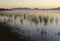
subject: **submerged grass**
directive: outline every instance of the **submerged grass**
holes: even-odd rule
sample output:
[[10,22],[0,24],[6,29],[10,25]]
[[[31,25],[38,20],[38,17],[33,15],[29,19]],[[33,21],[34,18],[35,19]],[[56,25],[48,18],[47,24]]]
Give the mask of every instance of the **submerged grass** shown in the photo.
[[11,26],[5,25],[5,23],[1,23],[0,21],[0,41],[19,41],[19,37],[17,33],[18,32],[14,32],[10,31],[13,30],[9,27]]
[[[12,28],[14,27],[9,26],[4,23],[1,23],[0,21],[0,41],[36,41],[36,38],[34,36],[33,38],[34,34],[33,36],[31,35],[32,36],[28,35],[26,37],[25,32],[27,32],[22,30],[18,28],[15,28],[18,30],[19,29],[19,32],[22,32],[19,34],[16,32],[12,32]],[[30,19],[31,17],[31,22],[35,23],[36,24],[44,22],[44,26],[46,26],[48,22],[48,21],[53,22],[54,17],[53,19],[52,17],[49,21],[49,16],[44,17],[46,16],[33,17],[31,15]],[[42,36],[41,41],[46,41],[48,40],[44,40],[47,38],[45,37],[44,39],[44,34],[46,37],[46,32],[47,34],[46,29],[45,27],[45,30],[40,30],[42,31],[38,33],[41,33],[41,38]],[[24,18],[24,19],[20,19],[21,24],[22,23],[24,22],[22,21],[27,18],[25,14],[23,18]],[[8,20],[9,22],[13,20],[11,19],[9,19],[13,16],[9,16]],[[14,22],[17,18],[17,16],[14,16]],[[56,21],[57,23],[57,18]],[[40,39],[38,41],[41,39],[38,37]],[[2,14],[2,16],[3,16],[3,15]],[[19,18],[20,18],[20,17],[19,16]],[[28,16],[28,18],[29,18],[29,17]],[[6,20],[6,19],[5,18],[5,20]],[[22,33],[23,33],[23,34],[22,35]],[[36,37],[37,37],[37,36],[36,35]]]
[[0,41],[31,41],[30,36],[27,36],[23,34],[21,33],[26,33],[20,29],[18,28],[15,29],[18,30],[19,29],[20,31],[19,32],[21,32],[19,35],[18,32],[15,31],[12,32],[13,28],[12,30],[13,27],[11,26],[9,26],[4,23],[1,23],[0,21]]

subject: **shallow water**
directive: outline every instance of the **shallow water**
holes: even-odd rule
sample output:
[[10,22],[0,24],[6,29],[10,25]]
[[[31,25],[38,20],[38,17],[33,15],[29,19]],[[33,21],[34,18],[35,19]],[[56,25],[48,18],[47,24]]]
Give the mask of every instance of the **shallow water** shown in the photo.
[[21,36],[23,37],[20,36],[20,38],[24,40],[25,38],[25,40],[36,41],[60,41],[60,11],[58,10],[15,10],[13,11],[6,11],[0,12],[1,13],[0,17],[0,21],[3,22],[7,22],[5,23],[10,25],[8,26],[13,26],[14,29],[11,31],[15,31],[18,32],[19,35],[23,35]]

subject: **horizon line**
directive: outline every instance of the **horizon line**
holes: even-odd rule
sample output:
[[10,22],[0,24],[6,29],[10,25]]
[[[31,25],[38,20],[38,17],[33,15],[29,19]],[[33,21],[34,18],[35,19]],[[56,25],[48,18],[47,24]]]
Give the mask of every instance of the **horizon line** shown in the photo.
[[45,8],[41,7],[43,8],[39,7],[0,7],[1,8],[11,9],[14,8],[28,8],[35,9],[33,8],[45,9],[57,8],[59,8],[60,6],[56,6],[58,7],[52,7],[48,8],[50,7]]

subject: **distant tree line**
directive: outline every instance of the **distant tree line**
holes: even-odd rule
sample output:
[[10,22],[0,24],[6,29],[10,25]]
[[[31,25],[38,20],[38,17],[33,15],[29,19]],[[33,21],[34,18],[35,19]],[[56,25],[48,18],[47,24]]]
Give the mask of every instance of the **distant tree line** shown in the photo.
[[11,9],[0,8],[0,11],[6,10],[10,10]]

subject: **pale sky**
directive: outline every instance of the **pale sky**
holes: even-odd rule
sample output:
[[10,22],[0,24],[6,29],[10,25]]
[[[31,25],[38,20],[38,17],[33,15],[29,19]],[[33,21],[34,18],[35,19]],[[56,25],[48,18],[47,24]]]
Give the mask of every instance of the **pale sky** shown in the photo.
[[53,8],[60,7],[60,0],[0,0],[0,8],[12,8],[23,7],[36,8]]

